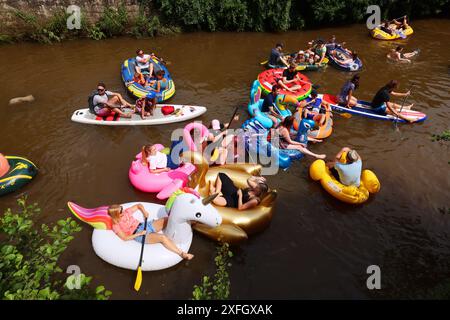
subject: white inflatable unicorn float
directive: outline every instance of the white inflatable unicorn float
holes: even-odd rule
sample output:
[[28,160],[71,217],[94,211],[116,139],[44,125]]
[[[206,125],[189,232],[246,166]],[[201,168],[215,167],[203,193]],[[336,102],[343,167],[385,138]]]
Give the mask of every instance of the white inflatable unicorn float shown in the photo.
[[[203,199],[195,191],[187,188],[175,192],[168,200],[165,206],[152,203],[140,202],[150,214],[149,221],[169,216],[167,226],[162,232],[173,241],[183,252],[188,252],[192,242],[193,233],[190,223],[194,221],[213,227],[219,226],[222,221],[222,217],[210,203],[214,195]],[[98,256],[105,261],[115,266],[127,269],[136,270],[138,266],[141,249],[141,243],[132,240],[123,242],[111,229],[112,221],[107,211],[109,207],[105,206],[92,209],[86,209],[72,202],[68,202],[68,207],[76,217],[94,227],[92,238],[93,249]],[[141,269],[144,271],[153,271],[168,268],[180,262],[182,258],[178,255],[164,248],[161,243],[145,245]],[[145,220],[140,212],[135,212],[135,218],[141,221]],[[122,203],[124,209],[134,205],[139,202]]]

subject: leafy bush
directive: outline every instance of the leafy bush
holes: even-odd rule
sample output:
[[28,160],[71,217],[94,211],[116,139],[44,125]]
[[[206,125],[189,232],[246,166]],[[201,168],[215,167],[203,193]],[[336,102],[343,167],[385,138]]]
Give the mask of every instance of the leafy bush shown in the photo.
[[86,30],[88,37],[94,40],[101,40],[106,38],[106,35],[102,32],[98,26],[94,25],[92,26],[90,26],[86,27]]
[[117,9],[110,7],[105,8],[102,15],[99,20],[97,24],[98,27],[106,36],[111,37],[120,35],[124,34],[124,32],[128,23],[128,17],[126,8],[123,2]]
[[0,235],[3,241],[0,246],[0,298],[9,300],[28,299],[37,299],[50,300],[67,298],[76,299],[107,299],[111,292],[107,291],[101,286],[94,289],[88,285],[92,279],[80,274],[81,286],[79,290],[70,290],[62,283],[61,276],[62,270],[57,264],[58,259],[73,239],[73,234],[81,230],[80,226],[70,218],[59,220],[53,227],[43,223],[39,228],[34,225],[33,218],[37,217],[40,212],[37,204],[27,205],[26,198],[18,199],[19,210],[14,213],[11,209],[7,209],[0,221]]
[[231,286],[229,277],[228,268],[232,266],[229,260],[233,255],[229,249],[229,245],[225,242],[223,245],[217,248],[217,254],[214,260],[216,265],[216,272],[212,279],[207,276],[203,276],[201,285],[195,285],[193,292],[193,300],[221,300],[228,299],[230,292],[230,286]]

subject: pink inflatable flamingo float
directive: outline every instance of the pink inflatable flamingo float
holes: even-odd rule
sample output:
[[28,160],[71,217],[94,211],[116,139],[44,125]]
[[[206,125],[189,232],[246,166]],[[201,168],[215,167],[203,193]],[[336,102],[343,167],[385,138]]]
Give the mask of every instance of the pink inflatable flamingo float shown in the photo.
[[[196,168],[192,163],[186,163],[182,164],[176,169],[171,170],[167,172],[157,173],[151,173],[148,168],[141,163],[141,152],[136,157],[136,161],[133,161],[129,170],[129,179],[131,183],[135,188],[144,192],[154,193],[158,191],[157,198],[162,200],[170,197],[173,192],[183,187],[187,184],[190,175],[195,172]],[[158,152],[165,148],[160,144],[154,144]]]
[[[209,132],[208,128],[201,123],[199,122],[192,122],[185,126],[184,130],[183,131],[183,138],[184,142],[190,151],[197,152],[202,150],[200,150],[202,144],[208,136]],[[191,134],[193,130],[197,130],[200,135],[199,135],[194,132],[194,133],[193,137]]]

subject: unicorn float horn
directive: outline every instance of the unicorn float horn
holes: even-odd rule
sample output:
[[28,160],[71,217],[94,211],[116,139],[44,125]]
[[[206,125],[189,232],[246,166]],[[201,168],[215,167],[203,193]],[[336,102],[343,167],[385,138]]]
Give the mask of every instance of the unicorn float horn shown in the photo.
[[203,199],[202,200],[203,205],[205,205],[205,206],[212,202],[219,194],[220,193],[216,193],[214,194],[209,196]]

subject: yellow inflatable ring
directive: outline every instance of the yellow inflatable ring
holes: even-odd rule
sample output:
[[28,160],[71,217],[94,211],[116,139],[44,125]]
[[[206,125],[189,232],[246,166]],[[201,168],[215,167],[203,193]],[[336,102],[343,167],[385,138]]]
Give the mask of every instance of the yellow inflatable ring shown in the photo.
[[370,192],[373,194],[379,192],[380,188],[380,183],[374,172],[370,170],[363,170],[361,176],[361,183],[359,187],[351,186],[345,186],[337,180],[333,176],[323,160],[316,160],[310,165],[309,171],[311,178],[316,181],[320,181],[323,188],[334,197],[344,202],[351,204],[361,204],[368,200]]
[[[381,40],[394,40],[401,39],[400,35],[399,34],[395,34],[391,35],[391,34],[385,32],[378,28],[375,28],[370,31],[371,36],[376,39]],[[408,28],[404,30],[403,34],[407,37],[413,34],[414,31],[413,30],[409,25]]]

